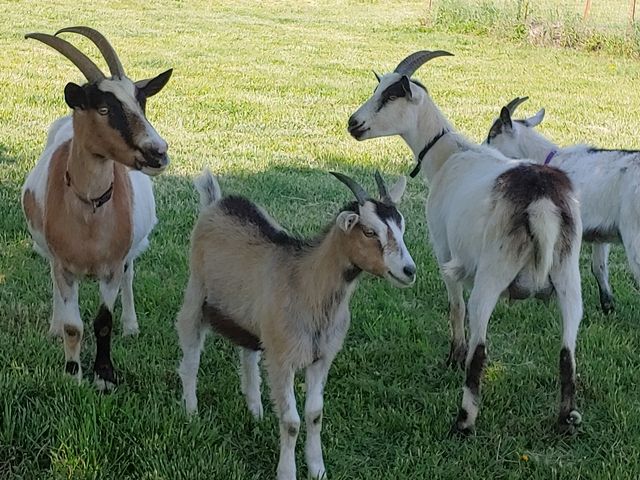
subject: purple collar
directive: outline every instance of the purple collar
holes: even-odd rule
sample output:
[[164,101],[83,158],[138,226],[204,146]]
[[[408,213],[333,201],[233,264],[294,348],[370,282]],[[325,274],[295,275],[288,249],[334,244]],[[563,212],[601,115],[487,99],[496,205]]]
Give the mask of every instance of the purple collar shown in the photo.
[[547,156],[545,160],[543,165],[548,165],[555,155],[556,155],[557,151],[555,150],[551,150]]

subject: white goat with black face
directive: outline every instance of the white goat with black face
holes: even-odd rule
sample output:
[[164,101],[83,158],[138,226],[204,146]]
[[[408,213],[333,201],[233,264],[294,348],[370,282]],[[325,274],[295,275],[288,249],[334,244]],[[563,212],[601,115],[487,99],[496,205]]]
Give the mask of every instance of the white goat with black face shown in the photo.
[[415,265],[403,241],[404,219],[395,206],[402,196],[406,183],[403,176],[388,192],[381,177],[376,174],[382,200],[373,200],[355,181],[341,174],[333,173],[355,193],[357,201],[346,206],[320,236],[311,240],[303,240],[290,236],[259,207],[243,197],[233,196],[222,197],[217,181],[208,171],[195,182],[201,197],[201,212],[192,235],[189,280],[176,324],[184,357],[179,368],[186,410],[191,413],[197,410],[196,384],[201,352],[207,331],[211,328],[240,346],[242,387],[249,409],[256,418],[262,417],[259,365],[260,349],[265,356],[271,392],[280,422],[280,456],[277,471],[278,480],[296,480],[295,446],[300,424],[294,392],[294,375],[297,369],[306,368],[306,392],[305,415],[307,434],[305,453],[310,478],[325,478],[320,435],[322,421],[323,391],[329,369],[344,340],[350,323],[349,303],[361,271],[385,278],[396,286],[410,286],[415,280]]
[[25,35],[53,47],[75,64],[89,81],[83,87],[69,82],[65,88],[65,101],[73,111],[72,115],[56,120],[50,127],[45,150],[27,178],[22,190],[22,204],[35,249],[50,261],[53,284],[53,311],[50,327],[51,334],[63,336],[67,373],[81,380],[80,352],[84,327],[78,308],[78,282],[84,275],[98,279],[103,303],[94,322],[97,346],[93,377],[98,389],[110,389],[116,382],[110,353],[113,306],[122,283],[122,321],[124,334],[138,333],[138,327],[133,298],[133,260],[148,246],[148,236],[156,222],[155,205],[150,176],[160,174],[168,164],[167,145],[145,117],[145,99],[161,91],[173,72],[169,70],[152,79],[134,82],[127,78],[114,49],[100,33],[88,27],[69,27],[56,33],[73,32],[86,36],[99,47],[112,73],[108,79],[91,60],[69,43],[56,36],[38,33]]
[[532,117],[520,120],[511,120],[515,109],[528,97],[514,99],[502,109],[499,117],[492,125],[486,143],[512,158],[529,158],[539,163],[557,166],[567,173],[574,185],[579,198],[584,241],[592,243],[592,262],[591,269],[598,283],[601,307],[606,314],[615,308],[608,276],[608,258],[610,243],[623,243],[629,265],[638,285],[640,285],[640,194],[640,150],[602,149],[586,145],[578,145],[561,148],[533,129],[544,119],[544,108]]
[[[422,51],[411,55],[401,62],[394,72],[378,77],[379,84],[374,93],[349,119],[349,132],[358,140],[399,134],[413,150],[417,164],[412,176],[421,171],[428,182],[427,219],[431,241],[449,297],[452,338],[449,362],[466,364],[466,376],[462,404],[454,428],[466,434],[475,424],[480,398],[480,380],[486,357],[486,335],[489,318],[500,295],[506,291],[511,297],[522,298],[548,288],[551,283],[556,289],[564,326],[560,362],[561,400],[558,422],[561,430],[571,430],[581,417],[575,409],[575,348],[582,307],[578,261],[581,226],[578,205],[573,195],[570,180],[558,169],[508,159],[494,149],[474,144],[455,131],[431,99],[426,89],[410,78],[416,69],[432,58],[451,54],[441,51]],[[473,286],[468,300],[470,344],[467,348],[464,330],[465,307],[462,288],[465,283]]]

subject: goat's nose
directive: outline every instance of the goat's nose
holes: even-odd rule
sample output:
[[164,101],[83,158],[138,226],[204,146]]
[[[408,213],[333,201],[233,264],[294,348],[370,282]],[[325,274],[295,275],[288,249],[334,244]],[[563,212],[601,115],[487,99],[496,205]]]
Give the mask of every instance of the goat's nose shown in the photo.
[[407,277],[411,277],[416,273],[416,269],[415,265],[408,265],[403,268],[403,272]]
[[353,115],[349,118],[348,125],[350,128],[355,127],[358,123],[357,119],[356,121],[355,115]]

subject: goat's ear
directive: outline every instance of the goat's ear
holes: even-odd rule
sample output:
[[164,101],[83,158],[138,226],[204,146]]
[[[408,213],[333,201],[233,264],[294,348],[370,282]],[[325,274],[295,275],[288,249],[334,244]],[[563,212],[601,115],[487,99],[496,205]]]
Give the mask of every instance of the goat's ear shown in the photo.
[[70,108],[75,109],[77,108],[82,109],[86,109],[88,101],[84,89],[80,86],[74,83],[70,82],[65,86],[64,93],[65,97],[65,101]]
[[359,221],[359,215],[353,212],[345,211],[339,214],[336,219],[336,223],[339,228],[348,234]]
[[142,80],[135,82],[136,87],[143,92],[146,98],[153,96],[162,90],[169,80],[172,74],[173,69],[169,69],[153,78],[149,79]]
[[394,184],[389,191],[389,196],[394,204],[399,203],[405,191],[407,181],[405,176],[401,176]]
[[381,77],[377,72],[373,71],[373,73],[375,76],[378,82],[379,83],[381,79]]
[[507,107],[502,107],[500,114],[500,120],[502,124],[503,130],[512,130],[513,125],[512,122],[511,115]]
[[409,79],[405,74],[401,78],[401,85],[406,95],[407,99],[412,100],[411,83]]
[[534,127],[538,125],[543,121],[545,113],[545,109],[543,107],[541,110],[537,112],[534,116],[527,119],[525,123],[529,127]]

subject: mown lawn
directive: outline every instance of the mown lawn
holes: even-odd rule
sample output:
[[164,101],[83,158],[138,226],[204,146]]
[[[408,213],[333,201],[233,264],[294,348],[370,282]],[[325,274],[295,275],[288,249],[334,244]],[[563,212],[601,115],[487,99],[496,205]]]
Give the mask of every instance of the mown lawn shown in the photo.
[[[108,2],[5,1],[0,18],[0,441],[0,478],[273,479],[278,453],[277,422],[270,408],[263,422],[253,422],[240,396],[234,348],[219,338],[209,338],[199,375],[200,417],[189,423],[180,406],[179,349],[173,323],[187,278],[188,238],[196,213],[196,196],[190,180],[205,164],[220,174],[224,191],[242,193],[262,204],[291,231],[307,236],[320,229],[351,195],[325,171],[334,169],[350,173],[372,189],[375,167],[391,179],[412,169],[410,151],[398,137],[357,143],[346,134],[346,119],[376,86],[371,69],[388,72],[406,54],[419,49],[448,49],[457,56],[434,60],[417,74],[458,129],[481,140],[501,105],[515,96],[530,95],[527,112],[547,107],[544,130],[562,144],[586,141],[605,147],[639,148],[640,65],[633,60],[569,51],[523,47],[497,40],[435,33],[420,26],[426,2],[358,1],[297,2],[203,1]],[[497,306],[489,331],[489,363],[484,382],[484,401],[476,435],[467,439],[449,438],[448,431],[459,402],[462,373],[444,368],[448,347],[446,294],[427,243],[423,206],[427,185],[411,180],[402,210],[408,222],[406,241],[418,265],[419,277],[413,289],[397,290],[381,280],[364,278],[352,304],[352,329],[331,371],[326,393],[323,439],[326,463],[332,479],[462,479],[637,478],[640,474],[640,399],[637,381],[640,368],[640,301],[620,248],[615,247],[610,269],[618,310],[606,318],[599,310],[597,291],[583,257],[585,315],[578,342],[579,404],[584,420],[579,436],[560,438],[552,430],[558,396],[557,366],[560,332],[556,306],[532,302]],[[141,333],[137,339],[114,337],[113,358],[122,381],[116,392],[105,397],[94,392],[89,374],[95,348],[91,333],[86,336],[82,359],[87,378],[81,387],[64,377],[62,342],[47,337],[51,297],[48,265],[32,251],[19,205],[20,185],[42,150],[48,124],[67,112],[62,94],[65,83],[82,77],[69,62],[39,42],[23,40],[24,32],[50,32],[72,24],[89,24],[103,31],[114,43],[130,76],[142,79],[174,66],[174,76],[165,90],[148,103],[149,118],[169,143],[173,165],[155,181],[159,219],[149,250],[139,259],[135,284]],[[98,307],[97,289],[89,281],[81,290],[83,316],[89,323]],[[302,434],[298,451],[299,475],[305,475]]]

